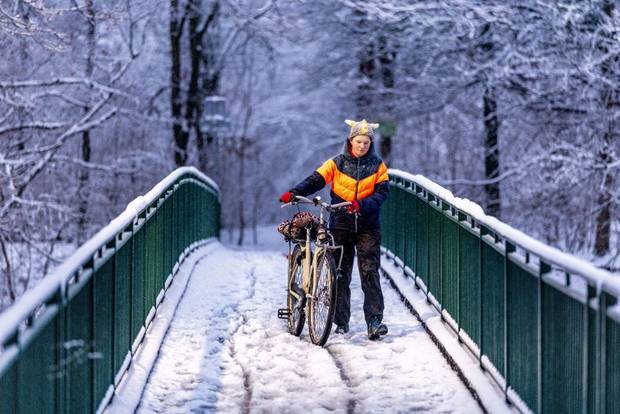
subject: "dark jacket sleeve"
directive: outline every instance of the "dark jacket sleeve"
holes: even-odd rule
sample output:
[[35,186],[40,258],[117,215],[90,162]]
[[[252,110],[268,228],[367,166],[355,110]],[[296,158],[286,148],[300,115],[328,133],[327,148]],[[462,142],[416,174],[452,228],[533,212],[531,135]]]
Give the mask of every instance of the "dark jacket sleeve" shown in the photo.
[[309,176],[290,190],[292,192],[296,195],[307,196],[312,194],[322,189],[326,184],[326,182],[322,175],[315,171]]
[[386,199],[389,193],[389,181],[383,181],[375,187],[373,194],[361,200],[360,201],[360,211],[362,215],[367,214],[373,214],[378,212],[382,204]]

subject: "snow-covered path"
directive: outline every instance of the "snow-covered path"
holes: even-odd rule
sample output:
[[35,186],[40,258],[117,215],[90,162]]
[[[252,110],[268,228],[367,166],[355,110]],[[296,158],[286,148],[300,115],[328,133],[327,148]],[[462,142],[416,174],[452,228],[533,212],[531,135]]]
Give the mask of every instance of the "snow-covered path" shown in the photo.
[[230,412],[324,412],[363,413],[394,412],[473,413],[482,411],[424,331],[423,327],[401,302],[396,292],[385,282],[384,291],[386,308],[384,320],[391,331],[382,341],[368,341],[362,311],[362,295],[357,274],[353,278],[353,286],[351,332],[345,336],[332,334],[325,349],[310,344],[305,330],[300,339],[287,333],[285,323],[276,316],[277,308],[286,306],[285,285],[286,259],[282,250],[238,250],[218,243],[196,251],[194,255],[203,255],[195,266],[143,393],[138,413]]

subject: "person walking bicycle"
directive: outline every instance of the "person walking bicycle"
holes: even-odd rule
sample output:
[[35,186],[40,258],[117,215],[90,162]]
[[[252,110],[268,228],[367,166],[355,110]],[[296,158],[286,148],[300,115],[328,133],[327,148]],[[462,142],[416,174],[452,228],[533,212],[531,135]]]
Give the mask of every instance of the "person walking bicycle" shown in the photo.
[[346,334],[349,330],[351,296],[350,285],[355,252],[357,252],[358,266],[364,298],[363,310],[368,330],[368,339],[375,340],[388,333],[388,328],[383,322],[384,303],[379,276],[381,235],[380,228],[380,209],[389,192],[387,167],[375,151],[373,140],[375,130],[380,124],[368,123],[365,119],[358,122],[350,120],[345,121],[350,130],[341,153],[325,161],[320,167],[304,180],[280,196],[280,201],[286,203],[293,201],[295,196],[309,196],[331,183],[331,203],[351,202],[346,211],[330,213],[329,227],[334,237],[335,243],[344,247],[340,275],[337,285],[336,313],[334,319],[337,334]]

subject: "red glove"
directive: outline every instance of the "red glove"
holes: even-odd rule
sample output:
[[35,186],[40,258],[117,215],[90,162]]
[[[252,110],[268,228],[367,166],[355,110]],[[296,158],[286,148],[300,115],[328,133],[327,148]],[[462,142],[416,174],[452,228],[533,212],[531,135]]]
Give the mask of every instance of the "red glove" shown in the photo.
[[353,200],[351,205],[347,206],[346,209],[347,213],[352,214],[359,214],[360,210],[360,205],[358,201],[357,200]]
[[279,201],[283,203],[288,203],[293,201],[295,196],[295,194],[289,191],[287,191],[280,196]]

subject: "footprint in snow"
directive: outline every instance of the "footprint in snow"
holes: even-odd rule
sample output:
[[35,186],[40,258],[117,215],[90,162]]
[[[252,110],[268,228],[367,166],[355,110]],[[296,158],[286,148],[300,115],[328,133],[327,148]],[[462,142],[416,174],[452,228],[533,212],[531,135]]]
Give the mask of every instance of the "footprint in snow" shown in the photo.
[[404,345],[394,344],[391,346],[391,350],[396,353],[401,353],[405,352],[407,348]]

